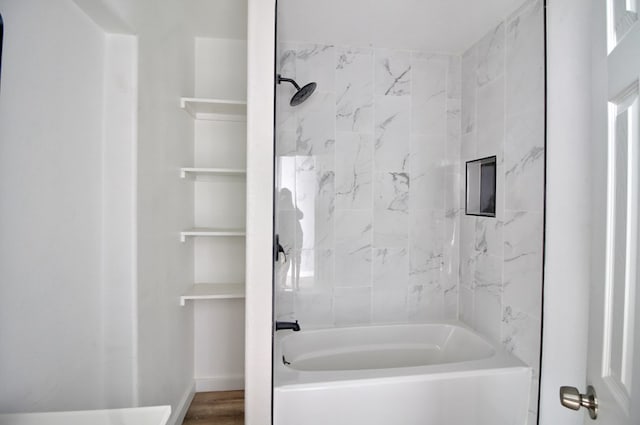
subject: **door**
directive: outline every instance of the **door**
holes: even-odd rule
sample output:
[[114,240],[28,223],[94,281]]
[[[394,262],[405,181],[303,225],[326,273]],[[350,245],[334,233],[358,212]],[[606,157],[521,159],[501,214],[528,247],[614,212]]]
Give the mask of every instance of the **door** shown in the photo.
[[[640,425],[640,326],[639,297],[640,293],[637,289],[639,255],[638,251],[640,171],[640,141],[638,135],[639,112],[640,44],[640,26],[636,7],[637,0],[593,0],[594,29],[593,48],[594,55],[593,78],[593,183],[595,200],[593,214],[593,263],[591,289],[587,383],[596,390],[598,406],[597,422],[606,425]],[[585,424],[593,420],[585,413]]]

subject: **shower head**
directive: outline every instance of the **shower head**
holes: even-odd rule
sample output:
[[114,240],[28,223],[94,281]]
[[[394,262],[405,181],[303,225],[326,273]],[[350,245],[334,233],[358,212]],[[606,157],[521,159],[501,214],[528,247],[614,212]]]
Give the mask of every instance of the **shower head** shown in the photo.
[[301,88],[293,79],[285,78],[278,74],[277,79],[278,84],[284,82],[288,82],[292,84],[296,89],[296,93],[292,97],[290,101],[290,106],[296,106],[302,103],[308,99],[316,89],[317,85],[315,82],[312,82],[307,84]]

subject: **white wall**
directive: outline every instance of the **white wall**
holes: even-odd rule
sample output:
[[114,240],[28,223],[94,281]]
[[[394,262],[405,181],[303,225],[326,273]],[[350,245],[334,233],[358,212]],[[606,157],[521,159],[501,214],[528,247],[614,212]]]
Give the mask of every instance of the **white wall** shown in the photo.
[[594,28],[591,21],[591,4],[582,0],[548,0],[547,14],[548,30],[547,70],[548,74],[547,125],[547,213],[545,251],[545,280],[543,350],[541,377],[540,425],[565,424],[582,424],[585,416],[562,407],[558,400],[558,388],[563,385],[575,386],[581,389],[585,388],[586,374],[587,334],[590,270],[591,212],[591,193],[590,174],[591,154],[588,143],[590,139],[591,87],[591,33]]
[[247,96],[248,104],[247,115],[247,211],[246,311],[245,388],[245,425],[271,425],[272,405],[272,372],[273,290],[272,279],[273,265],[271,256],[265,253],[271,252],[273,240],[273,216],[265,213],[273,208],[274,93],[275,0],[248,0],[248,51]]
[[[183,413],[179,411],[189,399],[193,389],[193,313],[191,307],[180,307],[178,300],[193,281],[193,252],[189,245],[180,243],[179,232],[193,224],[193,189],[179,178],[178,169],[191,162],[193,153],[193,119],[178,108],[178,99],[193,92],[194,82],[194,54],[193,41],[185,24],[184,16],[185,12],[179,3],[140,0],[135,3],[131,19],[139,40],[139,78],[137,205],[137,240],[138,369],[139,401],[140,405],[171,404],[174,411],[172,422]],[[160,13],[148,13],[153,9]]]
[[70,1],[51,2],[34,0],[20,2],[1,0],[0,7],[5,24],[0,103],[0,379],[0,412],[97,408],[105,406],[109,397],[104,390],[107,374],[103,362],[104,339],[102,332],[102,244],[101,239],[102,207],[103,139],[102,128],[105,40],[103,32]]

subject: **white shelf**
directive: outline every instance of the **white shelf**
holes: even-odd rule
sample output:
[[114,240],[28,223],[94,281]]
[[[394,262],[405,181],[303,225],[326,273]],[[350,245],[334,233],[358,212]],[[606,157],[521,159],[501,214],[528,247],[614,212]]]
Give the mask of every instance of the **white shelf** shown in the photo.
[[201,236],[208,237],[212,237],[245,236],[247,232],[243,229],[232,229],[210,228],[193,228],[180,232],[181,242],[185,242],[187,237],[196,237]]
[[187,300],[227,299],[240,299],[245,298],[245,285],[242,283],[228,283],[224,284],[218,283],[214,284],[206,283],[193,285],[185,294],[180,297],[180,305],[184,306]]
[[185,167],[180,169],[180,178],[187,178],[189,174],[195,176],[200,175],[227,176],[246,176],[246,170],[242,169],[220,168],[191,168]]
[[180,107],[188,112],[195,119],[223,121],[246,121],[246,101],[227,100],[221,99],[199,98],[187,98],[185,97],[180,99]]

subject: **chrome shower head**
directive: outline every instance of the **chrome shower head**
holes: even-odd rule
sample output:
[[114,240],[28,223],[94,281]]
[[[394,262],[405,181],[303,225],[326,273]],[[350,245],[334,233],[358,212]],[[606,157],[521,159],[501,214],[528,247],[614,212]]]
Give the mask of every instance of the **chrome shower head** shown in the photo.
[[288,82],[292,84],[296,89],[296,93],[292,97],[290,101],[290,106],[296,106],[302,103],[308,99],[312,95],[318,85],[314,82],[309,83],[302,87],[299,86],[293,79],[285,78],[278,74],[277,79],[278,84],[284,82]]

